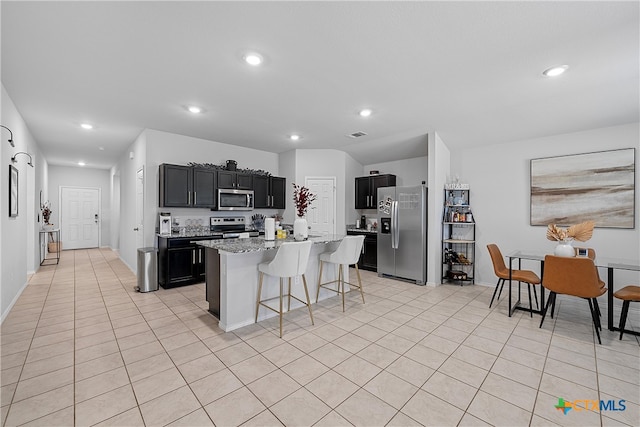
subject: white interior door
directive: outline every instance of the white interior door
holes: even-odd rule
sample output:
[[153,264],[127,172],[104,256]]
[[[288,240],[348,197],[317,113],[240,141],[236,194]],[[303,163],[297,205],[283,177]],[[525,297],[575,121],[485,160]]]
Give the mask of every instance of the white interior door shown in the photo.
[[305,180],[305,185],[311,192],[317,196],[316,200],[312,203],[307,213],[307,221],[310,228],[309,234],[313,235],[332,234],[336,234],[336,179],[332,177],[307,177]]
[[143,227],[144,209],[144,169],[142,168],[137,171],[136,176],[136,221],[134,231],[136,231],[136,247],[140,248],[144,246],[144,231]]
[[61,210],[60,214],[61,230],[61,238],[63,249],[73,249],[92,248],[99,247],[100,215],[100,189],[94,188],[62,187],[61,190],[60,202]]

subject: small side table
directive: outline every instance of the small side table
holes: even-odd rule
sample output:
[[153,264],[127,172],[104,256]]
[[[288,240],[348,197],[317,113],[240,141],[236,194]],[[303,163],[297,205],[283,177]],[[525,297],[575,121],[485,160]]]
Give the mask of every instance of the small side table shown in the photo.
[[[59,264],[60,256],[60,229],[46,230],[39,230],[40,255],[41,259],[40,265],[45,265],[45,262],[50,261],[55,261],[55,264]],[[48,235],[52,238],[52,243],[56,243],[55,247],[56,247],[55,253],[55,257],[47,258],[48,247],[49,242]],[[43,238],[45,243],[44,248],[44,257],[42,253],[43,247]]]

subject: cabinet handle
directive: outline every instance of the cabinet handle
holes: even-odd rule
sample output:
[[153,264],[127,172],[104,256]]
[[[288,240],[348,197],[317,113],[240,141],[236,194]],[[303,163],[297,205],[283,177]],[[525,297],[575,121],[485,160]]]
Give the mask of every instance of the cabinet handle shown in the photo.
[[202,254],[203,250],[201,249],[198,250],[199,256],[199,262],[201,265],[202,261]]
[[191,203],[191,193],[192,192],[188,191],[188,203],[186,204],[190,205]]
[[195,258],[195,254],[196,250],[193,250],[192,253],[192,264],[195,264],[196,262]]
[[193,192],[194,196],[194,205],[197,205],[197,192],[195,191]]

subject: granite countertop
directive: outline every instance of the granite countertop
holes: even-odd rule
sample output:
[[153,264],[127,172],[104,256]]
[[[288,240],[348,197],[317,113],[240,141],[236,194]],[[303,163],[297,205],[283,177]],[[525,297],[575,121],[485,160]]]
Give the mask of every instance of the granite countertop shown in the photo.
[[349,232],[353,232],[363,234],[377,234],[377,230],[375,229],[369,230],[352,227],[348,227],[347,230],[348,234]]
[[[277,239],[273,241],[266,241],[263,236],[258,237],[239,239],[224,239],[206,240],[195,242],[198,245],[230,253],[245,253],[263,251],[278,248],[283,242],[294,242],[295,240],[291,237],[284,239]],[[315,244],[321,244],[341,241],[345,237],[342,235],[332,235],[314,236],[310,235],[308,240],[312,241]]]

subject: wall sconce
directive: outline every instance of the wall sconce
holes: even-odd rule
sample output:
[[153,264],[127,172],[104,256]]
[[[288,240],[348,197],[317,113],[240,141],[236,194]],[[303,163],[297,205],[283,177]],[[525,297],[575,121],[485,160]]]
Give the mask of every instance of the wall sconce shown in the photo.
[[12,132],[9,128],[3,125],[0,125],[0,127],[4,128],[8,130],[10,134],[10,139],[9,137],[8,141],[12,147],[15,147],[15,145],[13,141],[13,137]]
[[17,162],[16,158],[19,154],[23,154],[29,157],[29,161],[27,164],[32,167],[34,167],[33,163],[32,162],[32,156],[29,154],[25,152],[17,152],[11,159],[12,163],[16,163]]

